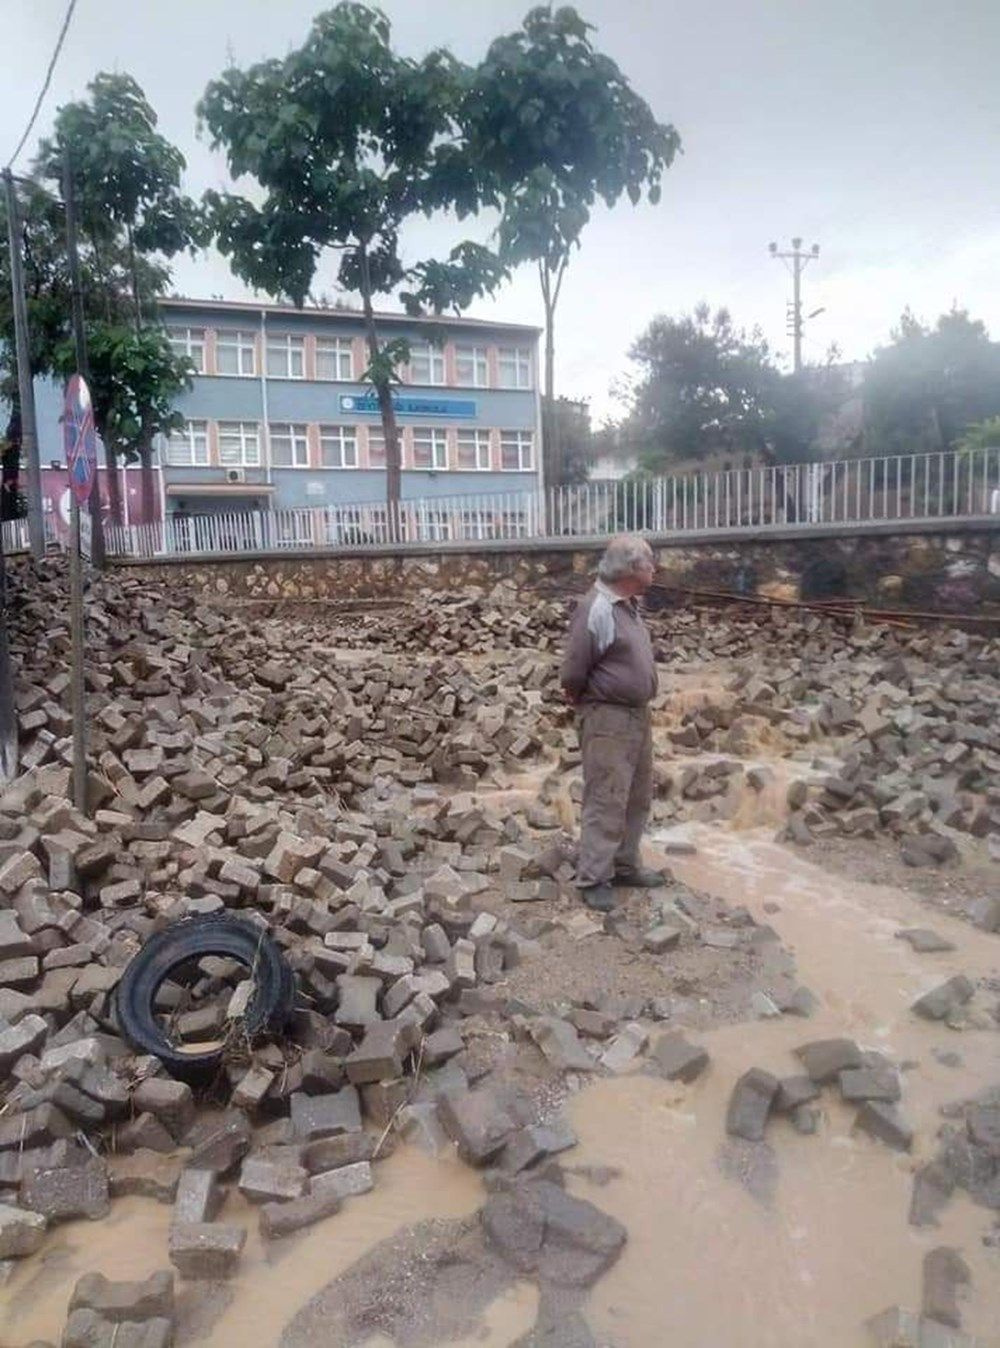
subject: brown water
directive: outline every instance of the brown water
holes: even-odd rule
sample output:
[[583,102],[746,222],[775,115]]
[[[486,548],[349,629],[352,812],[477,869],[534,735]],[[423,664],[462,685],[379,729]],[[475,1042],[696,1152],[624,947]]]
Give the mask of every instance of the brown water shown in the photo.
[[[822,1001],[811,1021],[785,1019],[726,1027],[701,1036],[713,1059],[704,1080],[687,1089],[640,1075],[592,1084],[569,1105],[581,1146],[565,1159],[570,1166],[613,1166],[622,1173],[603,1186],[575,1176],[569,1185],[626,1224],[630,1238],[622,1259],[591,1293],[587,1314],[595,1330],[622,1348],[861,1348],[863,1320],[896,1302],[919,1307],[921,1257],[934,1244],[960,1247],[972,1270],[973,1286],[963,1311],[966,1330],[1000,1340],[1000,1254],[980,1244],[991,1214],[956,1198],[937,1229],[918,1231],[906,1225],[913,1169],[933,1151],[938,1106],[1000,1080],[1000,1035],[996,1030],[955,1032],[917,1020],[908,1009],[914,997],[951,973],[994,974],[1000,964],[1000,943],[945,915],[932,915],[900,890],[847,882],[793,855],[761,834],[689,825],[682,831],[700,848],[696,856],[670,859],[683,882],[748,906],[757,918],[771,922],[797,958],[800,977]],[[199,1341],[220,1348],[276,1345],[285,1324],[306,1301],[366,1251],[399,1229],[427,1217],[453,1218],[473,1212],[484,1199],[478,1176],[454,1160],[435,1161],[406,1148],[379,1167],[375,1192],[349,1201],[337,1217],[269,1253],[257,1237],[255,1214],[234,1195],[223,1216],[247,1224],[250,1235],[231,1303]],[[905,1074],[903,1109],[919,1130],[912,1158],[851,1134],[851,1114],[828,1095],[820,1134],[803,1138],[779,1119],[768,1127],[778,1171],[776,1191],[769,1204],[756,1199],[717,1165],[727,1098],[737,1076],[754,1064],[785,1075],[795,1069],[791,1050],[803,1040],[843,1034],[916,1066]],[[20,1265],[3,1293],[0,1344],[15,1347],[37,1337],[58,1341],[75,1279],[91,1268],[119,1278],[139,1277],[166,1266],[168,1208],[137,1199],[117,1203],[109,1220],[57,1227],[41,1255]],[[467,1348],[505,1348],[532,1324],[538,1293],[521,1282],[495,1301]],[[919,956],[893,935],[901,926],[931,925],[956,943],[954,953]],[[949,1070],[931,1055],[936,1046],[959,1051],[964,1065]],[[391,1348],[376,1337],[363,1348]]]

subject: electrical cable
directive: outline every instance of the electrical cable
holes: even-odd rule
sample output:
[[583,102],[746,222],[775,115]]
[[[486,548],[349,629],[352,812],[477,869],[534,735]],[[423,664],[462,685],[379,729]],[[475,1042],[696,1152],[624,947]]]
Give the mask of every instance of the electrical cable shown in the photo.
[[61,29],[43,83],[27,126],[5,168],[10,170],[24,147],[33,129],[49,87],[76,5],[78,0],[69,0]]

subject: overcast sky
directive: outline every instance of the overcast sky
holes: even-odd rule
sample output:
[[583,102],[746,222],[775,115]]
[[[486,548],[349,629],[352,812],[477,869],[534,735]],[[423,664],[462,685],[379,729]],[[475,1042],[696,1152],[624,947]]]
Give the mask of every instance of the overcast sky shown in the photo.
[[[805,310],[826,309],[807,326],[806,358],[819,360],[834,341],[848,358],[863,358],[885,338],[906,304],[928,320],[957,302],[1000,334],[1000,6],[993,0],[600,0],[580,0],[579,11],[596,26],[596,43],[616,60],[661,120],[674,122],[685,152],[666,176],[662,204],[597,212],[571,265],[557,317],[557,391],[590,400],[597,420],[616,408],[608,389],[627,366],[627,347],[656,313],[680,313],[702,300],[728,306],[740,324],[759,324],[780,352],[789,352],[784,316],[791,280],[766,247],[798,235],[822,251],[805,273]],[[226,185],[224,162],[196,134],[194,107],[206,84],[232,59],[240,66],[300,44],[319,0],[80,0],[36,133],[17,164],[23,173],[58,104],[83,95],[87,81],[100,69],[124,70],[138,79],[160,116],[162,129],[188,157],[187,190]],[[0,163],[7,161],[34,101],[64,12],[65,0],[0,0]],[[492,36],[519,25],[527,0],[384,0],[398,49],[414,55],[442,43],[467,62],[480,58]],[[180,293],[241,298],[247,293],[219,258],[179,261],[174,280]],[[495,300],[477,304],[472,314],[542,324],[535,275],[525,268]],[[404,239],[411,260],[445,249],[471,232],[445,222],[416,228]],[[333,260],[318,285],[333,290]]]

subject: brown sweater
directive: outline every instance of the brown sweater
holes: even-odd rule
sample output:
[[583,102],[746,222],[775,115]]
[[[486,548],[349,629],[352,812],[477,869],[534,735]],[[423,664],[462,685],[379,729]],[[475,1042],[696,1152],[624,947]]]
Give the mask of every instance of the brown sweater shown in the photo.
[[561,672],[561,685],[574,699],[586,703],[600,702],[635,707],[645,706],[657,692],[657,678],[651,642],[636,601],[623,599],[599,580],[577,606],[570,625]]

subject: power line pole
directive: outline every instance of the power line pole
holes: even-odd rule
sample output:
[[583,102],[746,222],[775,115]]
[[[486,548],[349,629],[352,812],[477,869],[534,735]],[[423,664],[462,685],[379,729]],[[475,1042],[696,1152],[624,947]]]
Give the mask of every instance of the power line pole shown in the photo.
[[19,208],[13,175],[8,167],[3,174],[6,193],[12,298],[14,315],[15,341],[21,421],[21,450],[26,473],[28,530],[31,555],[39,561],[45,553],[40,462],[33,385],[30,362],[30,348],[22,260],[22,240]]
[[[67,248],[71,287],[72,323],[77,371],[90,386],[90,370],[87,348],[82,286],[80,276],[75,201],[69,146],[63,146],[63,194],[67,240]],[[88,504],[91,527],[92,564],[102,570],[105,563],[105,548],[101,509],[99,474],[95,479]],[[111,467],[105,459],[105,473],[110,473]]]
[[[73,803],[82,814],[87,810],[87,769],[85,671],[85,641],[83,599],[83,560],[81,554],[81,512],[76,493],[71,482],[71,532],[69,553],[71,638],[72,642],[71,707],[73,730]],[[82,295],[79,273],[75,215],[70,156],[67,147],[63,153],[63,187],[72,300],[72,315],[77,371],[86,384],[89,374]],[[92,503],[97,487],[97,476],[95,472],[87,503]],[[67,468],[73,467],[67,453]],[[87,553],[93,553],[93,539]]]
[[819,256],[819,246],[814,243],[808,252],[803,250],[801,237],[791,239],[791,251],[779,251],[777,243],[770,243],[769,250],[771,256],[777,258],[790,265],[789,269],[793,278],[793,301],[788,317],[788,332],[793,338],[793,369],[796,374],[801,370],[802,360],[802,338],[803,328],[801,294],[801,277],[806,265]]

